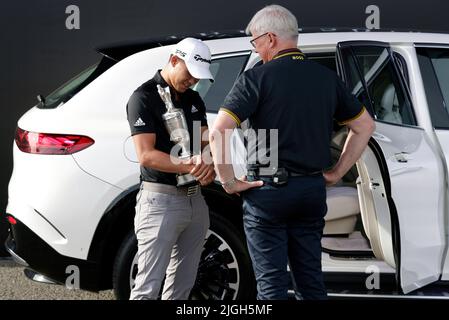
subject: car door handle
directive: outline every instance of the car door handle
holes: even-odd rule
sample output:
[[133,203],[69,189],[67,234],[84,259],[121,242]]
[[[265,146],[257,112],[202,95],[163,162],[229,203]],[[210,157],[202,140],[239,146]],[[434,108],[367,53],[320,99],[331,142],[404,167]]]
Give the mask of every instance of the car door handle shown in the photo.
[[396,153],[395,156],[396,161],[400,163],[407,163],[410,158],[409,154],[405,152],[399,152],[401,153]]
[[390,139],[386,136],[378,132],[373,132],[372,136],[374,139],[389,143],[391,143],[391,139]]

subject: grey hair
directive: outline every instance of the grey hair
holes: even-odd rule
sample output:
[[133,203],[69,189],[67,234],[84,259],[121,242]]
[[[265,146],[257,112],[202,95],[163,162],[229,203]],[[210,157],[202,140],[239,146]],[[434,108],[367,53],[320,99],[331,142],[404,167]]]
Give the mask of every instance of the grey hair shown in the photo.
[[269,5],[258,11],[253,17],[246,28],[245,32],[249,35],[252,33],[259,35],[267,32],[271,32],[284,39],[289,40],[297,40],[298,36],[298,23],[296,17],[287,9],[279,5]]

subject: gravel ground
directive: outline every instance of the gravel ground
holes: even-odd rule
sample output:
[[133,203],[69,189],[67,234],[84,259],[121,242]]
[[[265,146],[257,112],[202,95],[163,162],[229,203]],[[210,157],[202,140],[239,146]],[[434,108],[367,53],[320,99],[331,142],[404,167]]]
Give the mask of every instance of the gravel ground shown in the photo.
[[0,258],[0,300],[112,300],[114,297],[112,290],[104,291],[96,293],[80,290],[69,290],[63,286],[50,284],[38,283],[28,279],[23,272],[24,268],[18,265],[11,260]]

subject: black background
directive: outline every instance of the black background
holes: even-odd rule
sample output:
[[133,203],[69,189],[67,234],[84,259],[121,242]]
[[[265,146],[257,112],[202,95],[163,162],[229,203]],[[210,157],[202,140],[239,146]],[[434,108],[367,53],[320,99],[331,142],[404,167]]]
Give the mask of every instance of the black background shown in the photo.
[[[23,0],[5,1],[0,3],[0,138],[1,156],[0,189],[0,242],[3,242],[6,226],[4,217],[7,201],[7,187],[12,170],[12,144],[17,121],[23,113],[36,104],[36,95],[40,93],[45,96],[86,67],[96,62],[99,58],[94,49],[101,45],[118,41],[139,39],[172,34],[244,29],[254,13],[272,1],[246,1],[201,1],[104,0],[86,1],[46,0]],[[380,10],[380,28],[385,29],[402,29],[449,32],[449,2],[442,0],[411,1],[363,0],[316,0],[312,1],[276,1],[285,6],[295,14],[301,27],[349,27],[364,28],[367,15],[364,11],[368,5],[377,5]],[[77,5],[80,10],[80,30],[67,30],[65,23],[68,16],[65,12],[68,5]],[[0,255],[4,246],[0,245]]]

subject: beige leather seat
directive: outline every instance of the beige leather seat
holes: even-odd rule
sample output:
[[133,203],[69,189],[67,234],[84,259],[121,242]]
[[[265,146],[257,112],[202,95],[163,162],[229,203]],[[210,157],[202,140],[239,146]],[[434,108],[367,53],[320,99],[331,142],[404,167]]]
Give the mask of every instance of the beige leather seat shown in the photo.
[[325,222],[324,235],[349,234],[353,232],[357,221],[357,217],[360,213],[357,189],[352,187],[338,186],[327,188],[327,201],[328,211],[325,217]]
[[390,84],[386,89],[383,94],[381,101],[380,119],[388,122],[393,123],[402,124],[403,122],[401,114],[400,114],[398,98],[393,84]]

